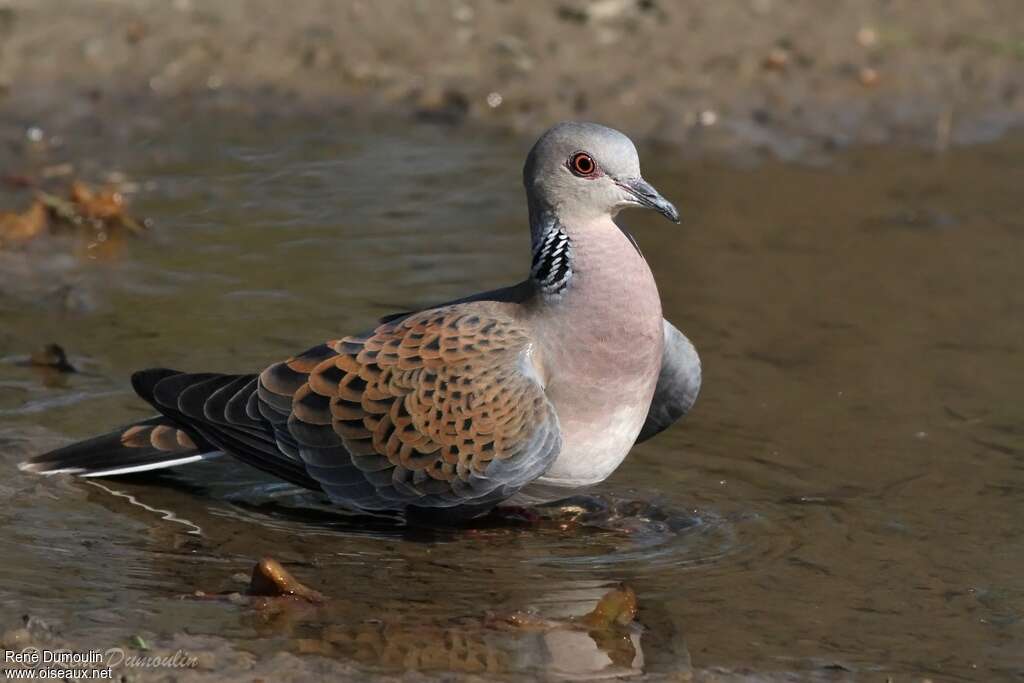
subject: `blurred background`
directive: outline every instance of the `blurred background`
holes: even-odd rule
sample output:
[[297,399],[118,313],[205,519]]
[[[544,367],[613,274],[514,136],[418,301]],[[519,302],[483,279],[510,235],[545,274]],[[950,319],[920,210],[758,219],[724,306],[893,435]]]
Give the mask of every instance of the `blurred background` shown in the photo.
[[840,0],[825,7],[813,0],[741,0],[713,3],[662,0],[524,1],[391,0],[387,2],[299,0],[285,4],[268,0],[7,0],[0,7],[0,88],[5,109],[54,115],[53,98],[58,96],[63,116],[79,116],[111,99],[120,104],[206,102],[292,109],[335,103],[342,107],[452,123],[486,123],[530,135],[557,119],[578,118],[612,121],[645,138],[679,143],[695,140],[726,148],[767,148],[785,156],[812,154],[824,146],[909,140],[945,147],[951,140],[989,140],[1024,116],[1024,79],[1021,5],[1013,0],[934,0],[925,4],[895,0]]
[[[599,679],[728,681],[1024,681],[1024,253],[1024,4],[1015,0],[454,1],[0,0],[0,502],[0,645],[190,653],[193,666],[122,670],[132,680],[453,680]],[[192,371],[251,372],[321,341],[365,329],[381,315],[519,281],[529,269],[529,240],[519,172],[537,134],[565,118],[594,120],[621,129],[638,142],[645,176],[681,208],[682,227],[637,212],[624,214],[657,278],[666,317],[689,335],[702,355],[705,379],[699,404],[681,425],[640,446],[597,492],[611,506],[602,519],[532,528],[416,533],[400,524],[356,522],[257,474],[215,462],[161,478],[97,482],[28,476],[15,465],[30,455],[149,415],[129,389],[131,371],[157,365]],[[321,605],[253,601],[242,595],[253,563],[269,554],[329,599]]]

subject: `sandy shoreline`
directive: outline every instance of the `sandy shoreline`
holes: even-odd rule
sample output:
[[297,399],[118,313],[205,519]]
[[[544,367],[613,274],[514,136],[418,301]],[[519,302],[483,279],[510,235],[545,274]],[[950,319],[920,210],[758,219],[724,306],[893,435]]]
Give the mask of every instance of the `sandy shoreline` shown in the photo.
[[252,109],[293,109],[411,117],[448,124],[479,124],[529,135],[558,119],[585,118],[619,125],[638,138],[713,150],[758,149],[793,159],[851,144],[905,142],[939,147],[994,138],[1024,120],[1024,39],[1012,29],[1024,23],[1024,5],[1008,0],[981,3],[933,2],[924,13],[916,2],[836,1],[826,13],[819,2],[766,0],[720,3],[615,0],[543,2],[422,1],[354,2],[239,0],[207,3],[191,0],[0,0],[0,117],[7,124],[55,125],[91,115],[127,118],[127,114],[197,103]]

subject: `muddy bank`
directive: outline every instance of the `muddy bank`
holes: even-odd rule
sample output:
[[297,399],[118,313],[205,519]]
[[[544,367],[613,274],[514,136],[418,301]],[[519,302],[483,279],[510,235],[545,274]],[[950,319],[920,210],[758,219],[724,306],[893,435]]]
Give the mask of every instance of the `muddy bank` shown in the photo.
[[397,1],[387,3],[247,0],[204,3],[191,0],[5,0],[0,5],[0,115],[9,125],[53,122],[97,113],[122,115],[206,101],[226,107],[344,109],[453,123],[472,122],[532,133],[561,118],[588,118],[616,124],[639,137],[714,149],[765,149],[785,157],[805,157],[846,144],[909,141],[934,146],[992,138],[1024,118],[1024,5],[1010,0],[969,3],[947,0],[927,5],[869,0],[828,3],[755,0],[721,3],[618,0],[541,2]]

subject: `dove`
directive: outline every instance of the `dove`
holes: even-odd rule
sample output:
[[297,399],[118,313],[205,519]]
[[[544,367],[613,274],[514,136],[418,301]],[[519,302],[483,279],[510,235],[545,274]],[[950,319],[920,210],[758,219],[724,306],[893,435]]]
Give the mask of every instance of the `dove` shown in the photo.
[[32,458],[19,467],[31,473],[108,477],[188,464],[221,456],[325,496],[346,509],[474,518],[505,502],[548,501],[571,496],[609,477],[636,444],[662,432],[692,408],[701,386],[701,360],[689,339],[664,318],[656,281],[634,238],[615,219],[621,210],[632,207],[651,209],[678,224],[678,210],[643,178],[634,142],[619,131],[594,123],[562,122],[547,130],[530,150],[523,168],[532,250],[528,277],[518,284],[415,311],[388,316],[367,330],[325,341],[253,374],[193,373],[160,368],[137,371],[132,377],[133,390],[158,413],[149,419]]

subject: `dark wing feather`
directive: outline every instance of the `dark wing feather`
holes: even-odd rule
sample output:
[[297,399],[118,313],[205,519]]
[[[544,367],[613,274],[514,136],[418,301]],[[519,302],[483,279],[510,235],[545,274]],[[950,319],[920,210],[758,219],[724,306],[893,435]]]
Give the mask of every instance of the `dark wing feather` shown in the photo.
[[646,440],[666,429],[690,410],[697,398],[701,384],[701,363],[695,348],[688,338],[665,319],[664,324],[664,348],[662,364],[655,391],[645,423],[637,439],[638,443]]
[[65,472],[86,475],[100,475],[110,472],[142,471],[177,464],[190,459],[199,459],[200,454],[215,450],[197,434],[184,429],[164,416],[157,416],[93,438],[71,444],[65,447],[39,455],[20,465],[23,470],[38,473]]
[[[197,432],[204,440],[250,465],[294,484],[315,490],[320,490],[319,484],[308,475],[302,463],[289,457],[277,444],[274,425],[261,416],[254,416],[239,407],[248,405],[256,393],[258,383],[254,375],[243,376],[183,373],[162,369],[151,369],[133,374],[133,384],[138,394],[171,420]],[[235,392],[231,397],[224,395],[229,389]]]

